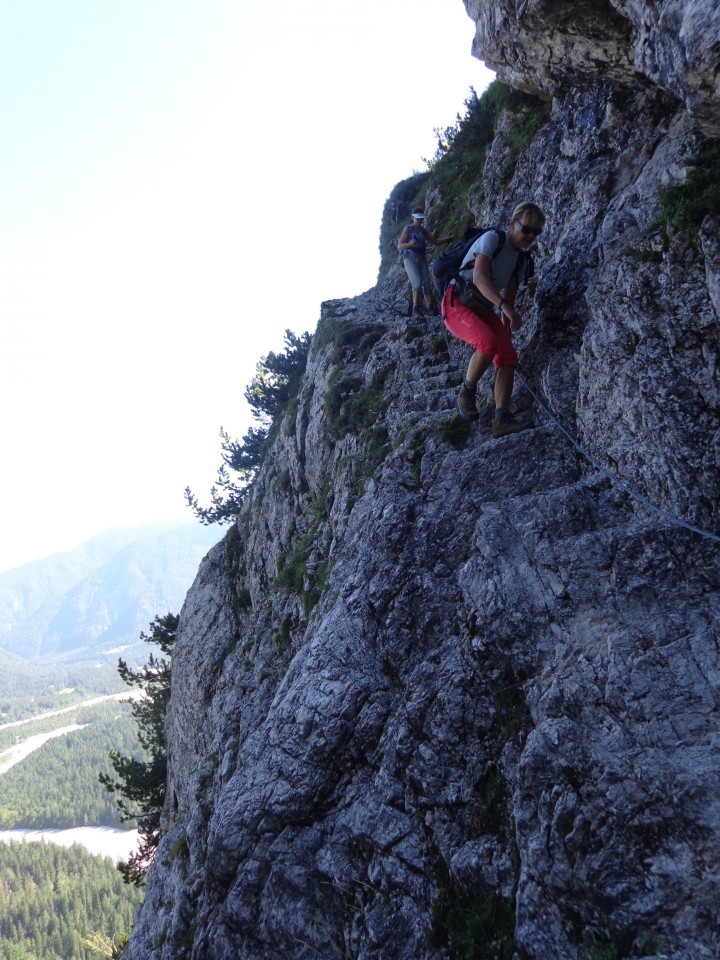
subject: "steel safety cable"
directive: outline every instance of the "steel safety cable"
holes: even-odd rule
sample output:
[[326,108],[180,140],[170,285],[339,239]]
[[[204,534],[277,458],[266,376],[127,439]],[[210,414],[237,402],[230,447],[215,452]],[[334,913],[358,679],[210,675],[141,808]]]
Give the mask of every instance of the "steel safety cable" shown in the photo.
[[516,371],[516,376],[519,381],[533,398],[544,414],[586,460],[605,476],[616,486],[623,490],[628,496],[641,503],[669,522],[710,540],[720,543],[720,536],[688,523],[680,518],[662,509],[647,498],[630,487],[615,474],[603,465],[579,443],[561,423],[533,389],[523,375]]
[[[586,460],[605,476],[616,486],[624,491],[628,496],[647,507],[659,516],[674,525],[682,527],[702,537],[720,543],[720,536],[688,523],[680,518],[662,509],[641,494],[635,491],[585,449],[560,422],[555,415],[532,388],[526,378],[520,372],[520,365],[516,370],[516,378],[525,388],[535,401],[544,414]],[[442,326],[448,353],[452,362],[456,362],[444,322]]]

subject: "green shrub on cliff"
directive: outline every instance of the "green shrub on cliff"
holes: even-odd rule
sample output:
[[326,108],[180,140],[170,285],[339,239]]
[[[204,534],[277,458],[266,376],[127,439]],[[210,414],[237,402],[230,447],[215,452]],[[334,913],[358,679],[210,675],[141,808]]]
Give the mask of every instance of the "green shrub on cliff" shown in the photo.
[[510,147],[516,154],[524,149],[548,115],[550,105],[538,98],[514,89],[495,79],[479,97],[472,87],[468,98],[464,101],[465,113],[457,116],[455,124],[444,129],[434,128],[438,146],[433,157],[426,161],[428,172],[417,173],[396,185],[384,206],[380,242],[381,261],[380,276],[385,274],[398,257],[396,243],[412,209],[424,205],[426,195],[432,190],[435,195],[429,224],[435,233],[455,235],[459,238],[474,221],[469,202],[472,195],[479,192],[487,155],[494,138],[498,120],[503,111],[510,110],[515,118],[510,129]]
[[433,206],[433,225],[444,234],[449,233],[460,237],[465,229],[475,222],[468,202],[472,195],[481,191],[481,182],[487,156],[494,139],[498,121],[503,111],[510,111],[514,118],[510,126],[510,147],[515,155],[525,149],[539,127],[548,116],[548,104],[536,97],[514,89],[495,79],[479,98],[473,88],[465,103],[465,114],[462,118],[458,115],[455,126],[442,131],[436,130],[438,145],[434,158],[429,162],[432,178],[432,185],[438,189],[439,201]]
[[720,213],[720,139],[695,141],[688,149],[688,153],[693,163],[693,167],[683,183],[672,185],[664,190],[660,198],[660,205],[664,221],[678,229],[698,229],[705,216]]
[[204,524],[229,522],[236,517],[249,491],[250,486],[265,453],[277,433],[280,423],[299,392],[306,366],[311,340],[309,332],[299,336],[286,329],[285,336],[285,352],[278,354],[271,352],[257,363],[255,376],[245,391],[245,397],[255,418],[262,426],[249,429],[242,441],[232,439],[224,429],[220,428],[222,463],[218,471],[217,482],[211,489],[209,507],[203,507],[188,486],[185,491],[186,501],[198,519]]

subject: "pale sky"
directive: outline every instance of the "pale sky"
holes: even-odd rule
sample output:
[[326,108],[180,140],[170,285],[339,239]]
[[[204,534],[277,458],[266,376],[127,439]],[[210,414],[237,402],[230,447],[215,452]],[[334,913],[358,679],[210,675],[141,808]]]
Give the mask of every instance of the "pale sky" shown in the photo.
[[204,504],[220,463],[220,426],[240,439],[253,422],[243,396],[260,356],[282,348],[284,329],[315,331],[321,300],[357,295],[375,284],[379,263],[378,242],[383,203],[396,183],[424,166],[437,147],[433,128],[453,124],[472,85],[480,94],[493,76],[470,52],[474,28],[459,0],[145,0],[0,0],[0,277],[2,442],[0,514],[0,571],[70,548],[111,527],[191,516],[182,493],[188,483]]

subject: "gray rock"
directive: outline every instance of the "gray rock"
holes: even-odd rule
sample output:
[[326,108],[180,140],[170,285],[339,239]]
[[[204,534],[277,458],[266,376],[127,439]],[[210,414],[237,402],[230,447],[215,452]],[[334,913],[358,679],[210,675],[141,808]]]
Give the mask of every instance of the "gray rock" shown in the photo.
[[[501,123],[486,166],[483,195],[471,199],[478,223],[498,223],[521,199],[534,198],[548,214],[533,286],[525,295],[514,406],[535,420],[533,430],[493,441],[488,406],[471,432],[456,418],[453,403],[469,352],[456,341],[446,345],[440,320],[405,317],[404,277],[396,266],[361,298],[324,303],[294,421],[282,426],[236,525],[204,561],[181,614],[167,727],[169,769],[164,836],[126,958],[432,960],[471,955],[582,960],[593,957],[716,958],[720,947],[717,907],[720,892],[719,607],[718,277],[717,218],[706,218],[697,243],[656,229],[661,190],[688,175],[686,144],[699,128],[718,129],[718,14],[710,1],[594,4],[473,0],[467,7],[477,23],[475,50],[512,83],[553,96],[550,116],[505,182],[510,123]],[[279,576],[293,556],[301,568],[301,590]]]

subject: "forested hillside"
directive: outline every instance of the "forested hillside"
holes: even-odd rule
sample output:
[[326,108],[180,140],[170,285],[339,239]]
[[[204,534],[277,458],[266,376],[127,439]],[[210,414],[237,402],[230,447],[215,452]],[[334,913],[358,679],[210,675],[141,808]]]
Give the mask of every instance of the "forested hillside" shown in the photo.
[[98,781],[100,773],[111,774],[110,752],[113,748],[124,754],[142,757],[144,753],[137,739],[137,728],[128,703],[113,701],[68,715],[0,731],[0,768],[4,752],[14,740],[39,735],[39,731],[82,725],[82,729],[75,729],[49,740],[38,749],[0,776],[0,829],[21,828],[70,828],[80,826],[121,826],[116,801]]
[[4,960],[90,960],[99,956],[110,956],[90,947],[90,943],[107,945],[114,940],[117,944],[131,927],[134,910],[142,898],[141,891],[126,886],[111,859],[94,857],[77,845],[68,849],[42,843],[0,844],[0,957]]
[[4,724],[34,717],[45,712],[61,709],[80,703],[92,697],[118,693],[124,689],[117,672],[117,664],[115,660],[103,664],[93,661],[68,665],[57,665],[29,664],[19,658],[9,656],[0,650],[0,732]]
[[[0,830],[40,830],[91,827],[128,828],[121,821],[115,799],[99,781],[100,774],[112,774],[111,749],[141,759],[145,755],[128,699],[76,702],[78,690],[23,698],[21,710],[11,697],[3,707],[7,715],[35,711],[37,719],[0,723]],[[35,841],[20,844],[0,842],[0,959],[5,960],[82,960],[97,956],[118,956],[112,951],[131,927],[134,909],[142,897],[139,888],[126,884],[112,859],[91,854],[78,844],[69,849]]]

